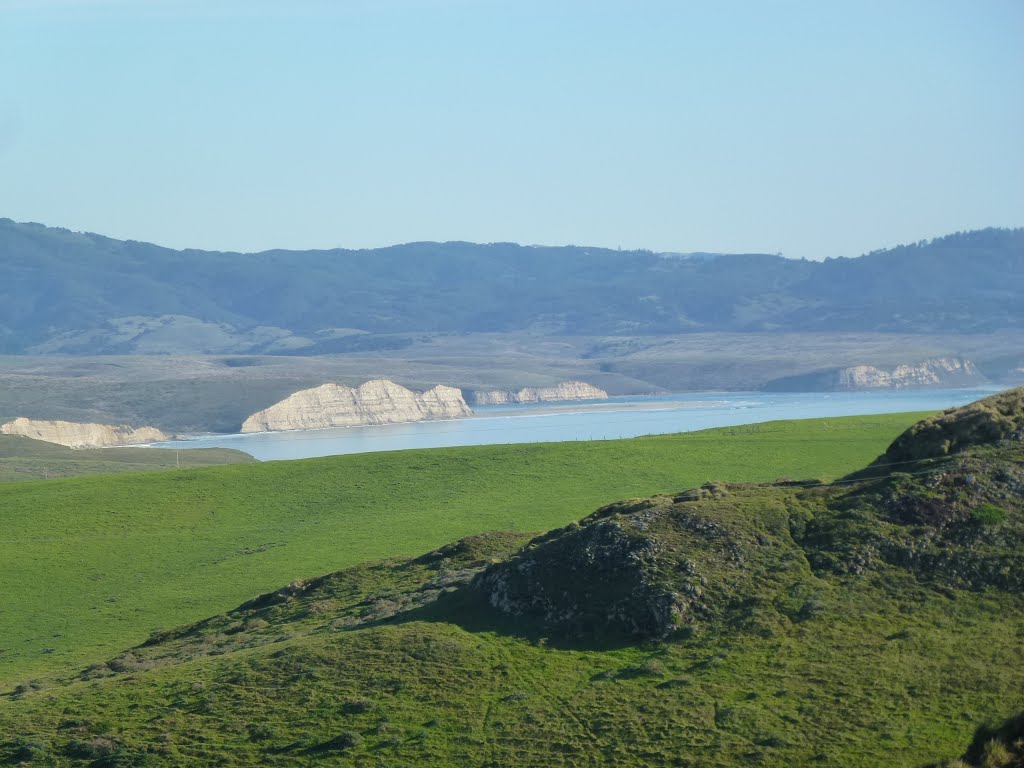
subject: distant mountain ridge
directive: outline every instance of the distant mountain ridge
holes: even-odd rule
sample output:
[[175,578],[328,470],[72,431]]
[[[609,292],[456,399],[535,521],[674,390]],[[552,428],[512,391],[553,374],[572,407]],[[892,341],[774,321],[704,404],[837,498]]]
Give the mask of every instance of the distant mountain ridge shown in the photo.
[[0,219],[0,353],[222,353],[315,354],[392,348],[401,341],[380,334],[506,332],[576,335],[673,334],[703,331],[784,331],[983,332],[1024,326],[1024,228],[971,231],[851,258],[813,262],[766,254],[664,254],[571,246],[523,246],[507,243],[413,243],[369,250],[268,251],[251,254],[182,250]]

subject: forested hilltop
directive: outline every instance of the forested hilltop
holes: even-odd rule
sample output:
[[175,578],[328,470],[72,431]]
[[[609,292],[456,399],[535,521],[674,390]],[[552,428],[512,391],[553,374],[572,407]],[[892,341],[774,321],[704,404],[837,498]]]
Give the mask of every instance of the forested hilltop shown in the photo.
[[674,254],[581,247],[524,246],[508,243],[413,243],[369,250],[268,251],[252,254],[169,249],[149,244],[0,219],[0,352],[85,354],[176,351],[205,352],[225,351],[310,354],[373,350],[393,342],[375,335],[410,332],[459,333],[524,331],[571,335],[670,334],[716,331],[763,331],[986,332],[1024,327],[1024,229],[989,229],[963,233],[850,258],[813,262],[766,254]]

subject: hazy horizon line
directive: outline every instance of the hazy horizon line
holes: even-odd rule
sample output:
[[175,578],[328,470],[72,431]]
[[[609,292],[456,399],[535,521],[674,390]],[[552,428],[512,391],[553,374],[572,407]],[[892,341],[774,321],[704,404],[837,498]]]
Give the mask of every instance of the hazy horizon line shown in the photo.
[[718,251],[702,249],[690,250],[657,250],[645,247],[629,247],[573,243],[529,243],[507,240],[478,241],[457,239],[441,240],[428,239],[394,242],[382,245],[359,247],[336,246],[311,248],[271,247],[258,250],[222,250],[198,247],[177,248],[153,241],[127,237],[119,237],[84,229],[77,229],[35,221],[20,221],[7,217],[0,217],[0,222],[9,222],[16,225],[41,227],[45,229],[57,230],[79,235],[94,236],[121,242],[136,242],[178,252],[195,251],[209,253],[256,255],[278,251],[297,253],[310,252],[347,251],[351,252],[374,251],[411,245],[434,244],[438,245],[459,244],[488,246],[501,245],[512,245],[523,248],[563,248],[592,249],[638,253],[649,253],[660,256],[766,256],[794,261],[808,261],[821,262],[834,259],[854,259],[882,251],[923,244],[928,244],[951,236],[992,230],[1012,232],[1024,229],[1024,224],[1017,226],[1002,226],[994,225],[964,230],[956,230],[926,238],[884,246],[852,256],[826,256],[815,258],[788,256],[782,251]]

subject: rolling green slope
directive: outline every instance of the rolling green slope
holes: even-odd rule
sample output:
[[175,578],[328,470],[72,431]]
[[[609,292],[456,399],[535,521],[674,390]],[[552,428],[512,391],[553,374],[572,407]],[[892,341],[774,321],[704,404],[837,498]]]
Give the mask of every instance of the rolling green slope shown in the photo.
[[[171,665],[147,668],[147,662],[119,656],[116,676],[41,687],[0,702],[0,718],[7,721],[6,755],[36,744],[41,758],[29,765],[63,766],[378,766],[391,768],[421,766],[689,766],[707,768],[746,766],[919,767],[960,755],[978,723],[1000,721],[1024,704],[1016,634],[1020,608],[1004,598],[940,597],[904,582],[905,601],[891,600],[878,584],[859,585],[842,594],[842,603],[812,621],[780,624],[761,634],[734,631],[658,645],[599,650],[547,648],[542,642],[495,631],[475,631],[444,621],[409,621],[349,630],[321,627],[311,635],[252,620],[251,629],[224,636],[219,625],[193,638],[194,647],[213,647],[219,655],[190,657],[193,648],[175,648],[182,656]],[[273,643],[246,648],[254,633],[273,632]]]
[[541,531],[575,520],[599,505],[624,497],[674,491],[709,481],[770,481],[783,477],[835,478],[867,463],[918,416],[904,414],[773,423],[672,436],[615,441],[459,448],[360,455],[132,475],[113,475],[0,486],[0,580],[6,592],[0,606],[0,681],[13,684],[33,676],[91,662],[145,639],[150,632],[216,613],[281,584],[382,557],[411,556],[461,537],[489,530]]
[[169,449],[143,448],[73,449],[64,446],[14,435],[0,435],[0,483],[39,479],[53,479],[85,475],[151,471],[161,469],[193,468],[250,462],[254,459],[247,454],[236,450],[215,448],[180,451]]
[[[0,764],[77,768],[169,768],[173,766],[624,766],[724,768],[734,766],[957,766],[960,753],[973,765],[1006,768],[1020,763],[1024,682],[1020,654],[1024,628],[1024,413],[1021,389],[922,423],[868,471],[834,483],[709,483],[678,493],[617,502],[540,537],[506,531],[468,537],[417,557],[367,563],[274,589],[224,613],[166,631],[89,668],[0,692]],[[739,437],[751,454],[781,460],[794,433],[824,458],[838,459],[835,446],[862,442],[864,428],[830,429],[834,441],[815,439],[813,421],[770,432],[699,434],[676,458],[697,461],[702,449],[733,469],[724,437]]]

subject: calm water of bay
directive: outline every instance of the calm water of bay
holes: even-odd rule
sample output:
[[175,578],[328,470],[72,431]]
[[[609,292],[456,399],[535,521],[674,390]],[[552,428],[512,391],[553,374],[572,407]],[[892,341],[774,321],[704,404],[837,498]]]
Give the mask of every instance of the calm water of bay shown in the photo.
[[211,435],[153,445],[159,447],[190,448],[224,447],[242,450],[262,461],[381,451],[454,446],[611,439],[680,432],[777,420],[936,410],[962,405],[999,390],[994,388],[838,393],[687,393],[666,396],[616,397],[597,405],[588,403],[498,406],[476,408],[476,417],[444,421],[239,435]]

